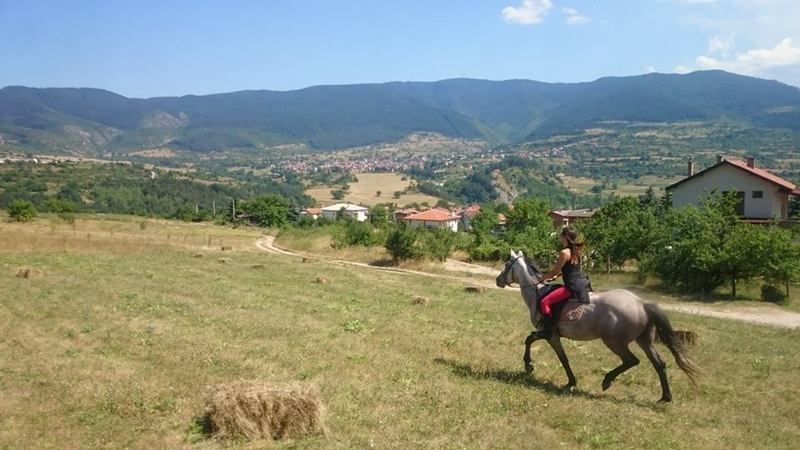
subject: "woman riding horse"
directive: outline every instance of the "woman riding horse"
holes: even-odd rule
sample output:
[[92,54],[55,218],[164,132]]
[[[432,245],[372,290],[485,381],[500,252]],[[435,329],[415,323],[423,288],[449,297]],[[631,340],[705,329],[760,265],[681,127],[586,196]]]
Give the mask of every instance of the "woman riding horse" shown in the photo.
[[537,332],[537,338],[550,339],[554,320],[551,309],[554,304],[567,300],[574,296],[584,303],[589,303],[589,282],[581,270],[581,258],[583,243],[579,243],[577,239],[577,231],[570,227],[566,227],[562,230],[560,238],[562,249],[559,253],[557,261],[550,271],[544,275],[544,280],[553,280],[560,274],[565,284],[551,291],[540,300],[540,307],[543,317],[541,330]]

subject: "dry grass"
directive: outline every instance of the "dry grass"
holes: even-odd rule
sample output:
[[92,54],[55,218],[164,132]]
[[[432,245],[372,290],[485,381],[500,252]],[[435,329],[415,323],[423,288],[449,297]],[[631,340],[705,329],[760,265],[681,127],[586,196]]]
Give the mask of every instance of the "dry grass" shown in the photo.
[[[435,197],[419,193],[404,194],[398,199],[392,197],[395,191],[404,191],[411,183],[410,179],[402,180],[403,175],[396,173],[356,173],[358,182],[349,183],[350,188],[344,200],[334,200],[330,194],[331,190],[339,189],[339,186],[331,187],[317,187],[306,190],[306,194],[316,199],[319,204],[326,205],[342,201],[346,201],[357,204],[364,204],[370,206],[380,203],[394,203],[401,205],[426,202],[433,206],[439,199]],[[375,194],[380,190],[381,192],[380,198]]]
[[225,383],[211,387],[207,398],[203,421],[214,436],[219,438],[230,439],[244,438],[250,440],[300,438],[310,435],[325,434],[324,416],[325,410],[316,388],[296,383],[280,384],[256,381],[238,381],[231,383]]
[[[492,289],[474,297],[463,293],[464,283],[322,263],[304,264],[300,259],[250,251],[258,232],[176,223],[138,225],[140,219],[96,220],[80,218],[77,239],[62,250],[60,238],[73,234],[69,224],[58,224],[51,233],[47,219],[26,225],[0,223],[0,381],[4,394],[0,399],[0,448],[260,448],[277,445],[295,448],[495,448],[552,447],[579,448],[793,448],[800,436],[798,401],[800,340],[797,332],[670,313],[674,328],[694,331],[700,337],[689,353],[706,372],[695,389],[668,357],[675,404],[657,406],[658,378],[637,348],[642,364],[622,375],[608,392],[601,389],[603,374],[620,363],[600,342],[565,342],[580,389],[568,396],[557,388],[566,378],[550,348],[537,343],[532,350],[536,371],[530,378],[522,372],[522,342],[531,329],[518,291]],[[193,419],[206,405],[201,388],[244,379],[278,382],[296,381],[316,385],[327,409],[328,435],[297,438],[279,443],[208,440],[197,434]],[[28,279],[15,277],[17,266],[43,269],[45,276]],[[218,264],[221,245],[233,245],[230,264]],[[427,308],[409,304],[413,294],[432,299]],[[321,272],[331,280],[326,286],[310,283]],[[207,235],[224,241],[204,248]],[[116,243],[106,237],[110,230],[124,239]],[[174,233],[168,241],[162,234],[166,229]],[[89,244],[79,237],[92,232]]]

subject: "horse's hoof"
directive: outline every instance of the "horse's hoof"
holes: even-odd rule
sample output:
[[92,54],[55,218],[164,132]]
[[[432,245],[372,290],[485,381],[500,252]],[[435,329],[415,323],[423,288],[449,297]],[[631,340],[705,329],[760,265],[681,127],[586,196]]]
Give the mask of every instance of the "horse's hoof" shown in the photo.
[[608,390],[611,386],[612,382],[609,380],[605,380],[604,378],[602,385],[602,390],[604,391]]
[[574,393],[574,392],[576,388],[576,384],[567,384],[562,388],[562,392],[565,393],[570,394]]
[[531,365],[526,365],[525,368],[525,374],[528,375],[532,374],[534,369],[533,368]]
[[667,396],[662,396],[661,400],[660,398],[658,402],[659,403],[668,403],[672,402],[672,398]]

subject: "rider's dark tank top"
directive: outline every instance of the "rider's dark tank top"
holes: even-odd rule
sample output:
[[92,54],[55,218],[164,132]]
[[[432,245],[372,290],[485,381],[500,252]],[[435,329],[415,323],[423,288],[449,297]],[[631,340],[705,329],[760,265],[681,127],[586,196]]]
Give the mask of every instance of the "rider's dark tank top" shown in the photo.
[[588,304],[589,300],[589,284],[588,280],[581,271],[580,263],[574,265],[570,259],[563,266],[561,272],[564,285],[572,291],[577,299]]

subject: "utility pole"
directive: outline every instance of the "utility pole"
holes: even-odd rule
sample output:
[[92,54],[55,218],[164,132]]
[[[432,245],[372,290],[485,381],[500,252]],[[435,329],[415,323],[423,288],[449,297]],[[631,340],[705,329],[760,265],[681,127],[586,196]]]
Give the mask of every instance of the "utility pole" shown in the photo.
[[232,220],[235,221],[236,219],[235,199],[236,198],[231,197],[232,201]]
[[214,202],[212,199],[212,215],[215,216],[216,216],[215,200]]

